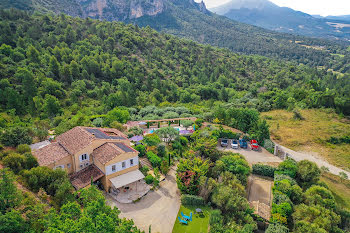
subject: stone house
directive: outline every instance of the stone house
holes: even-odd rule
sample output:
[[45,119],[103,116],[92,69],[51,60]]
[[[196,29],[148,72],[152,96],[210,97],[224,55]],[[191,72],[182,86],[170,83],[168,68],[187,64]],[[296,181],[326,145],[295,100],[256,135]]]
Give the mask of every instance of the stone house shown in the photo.
[[130,142],[124,134],[116,129],[106,128],[100,128],[84,127],[78,126],[60,135],[50,144],[32,152],[37,159],[40,166],[46,166],[53,169],[61,168],[66,170],[69,175],[72,184],[77,190],[91,185],[91,178],[95,182],[100,181],[107,192],[111,191],[117,191],[118,189],[139,181],[144,178],[143,174],[139,171],[139,163],[138,152],[130,146]]

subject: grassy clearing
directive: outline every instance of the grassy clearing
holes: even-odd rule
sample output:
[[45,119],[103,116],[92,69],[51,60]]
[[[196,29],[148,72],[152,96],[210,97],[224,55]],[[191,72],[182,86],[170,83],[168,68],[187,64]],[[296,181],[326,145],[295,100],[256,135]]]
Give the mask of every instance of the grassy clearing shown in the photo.
[[294,150],[306,152],[323,157],[324,158],[331,163],[350,171],[350,144],[345,144],[335,145],[325,142],[332,136],[339,137],[349,134],[350,130],[350,120],[342,118],[333,111],[328,109],[312,109],[310,110],[302,110],[300,111],[305,120],[297,120],[293,119],[293,113],[283,110],[276,110],[268,112],[262,114],[269,124],[272,139],[281,144]]
[[328,185],[334,196],[338,205],[348,209],[349,211],[350,209],[350,182],[349,180],[345,181],[341,181],[341,179],[337,176],[328,173],[323,175],[322,174],[321,181],[323,181]]
[[332,56],[337,56],[341,58],[345,57],[345,55],[341,54],[335,54],[331,53]]
[[[208,207],[187,206],[185,206],[181,205],[173,230],[173,233],[207,233],[209,228],[209,221],[210,215],[212,210]],[[193,215],[192,221],[187,223],[189,224],[187,225],[181,224],[178,219],[179,216],[181,219],[181,212],[182,212],[186,215],[190,215],[191,211]],[[194,214],[196,208],[201,208],[204,214],[201,218],[198,214]]]

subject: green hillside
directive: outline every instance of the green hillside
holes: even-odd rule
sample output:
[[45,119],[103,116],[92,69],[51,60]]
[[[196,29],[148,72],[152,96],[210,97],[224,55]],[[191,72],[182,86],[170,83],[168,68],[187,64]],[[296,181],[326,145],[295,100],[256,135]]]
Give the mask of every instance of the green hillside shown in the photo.
[[[19,0],[6,1],[0,5],[6,8],[13,7],[34,11],[45,12],[54,12],[58,14],[62,12],[72,16],[78,16],[82,18],[90,17],[102,20],[115,21],[120,21],[136,24],[143,27],[148,25],[159,31],[187,38],[202,43],[206,43],[215,46],[227,48],[232,51],[244,54],[256,54],[278,59],[282,59],[310,65],[317,67],[322,67],[326,70],[331,69],[344,73],[350,70],[349,64],[350,56],[346,49],[349,42],[331,41],[311,38],[275,32],[265,29],[231,20],[225,17],[216,15],[207,11],[204,5],[197,4],[192,0],[182,0],[128,1],[124,0],[118,1],[111,0],[101,1],[93,0],[85,1],[67,0],[61,1],[45,0],[32,0],[24,4]],[[335,59],[330,53],[338,53],[346,56],[340,59]]]
[[15,109],[16,114],[24,115],[29,114],[42,117],[52,117],[59,112],[45,112],[45,102],[51,97],[57,99],[63,108],[78,104],[103,103],[103,109],[111,109],[116,106],[144,106],[150,104],[158,104],[164,101],[185,103],[215,100],[232,103],[237,106],[245,106],[254,107],[261,111],[266,111],[277,108],[287,108],[292,106],[313,107],[333,107],[349,115],[349,80],[347,76],[337,79],[334,75],[303,66],[296,66],[290,63],[280,62],[257,56],[240,56],[225,50],[217,49],[167,35],[158,33],[150,28],[141,29],[137,27],[114,22],[104,22],[88,19],[73,18],[64,16],[56,17],[44,15],[30,16],[20,11],[1,11],[1,18],[1,91],[0,106],[3,111]]

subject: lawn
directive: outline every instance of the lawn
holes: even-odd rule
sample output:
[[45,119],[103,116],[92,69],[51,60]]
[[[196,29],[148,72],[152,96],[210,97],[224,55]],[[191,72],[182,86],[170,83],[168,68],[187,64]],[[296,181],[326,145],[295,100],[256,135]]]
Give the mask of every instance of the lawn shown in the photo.
[[[173,230],[173,233],[207,233],[208,231],[209,224],[209,220],[212,209],[209,207],[186,206],[181,205]],[[188,225],[181,224],[178,219],[179,215],[181,219],[181,212],[182,212],[186,215],[190,215],[191,211],[193,215],[191,222],[188,222]],[[193,214],[196,212],[195,209],[198,208],[202,209],[204,216],[200,216],[197,214]]]
[[271,138],[282,145],[297,151],[306,152],[322,157],[331,163],[337,166],[350,171],[350,144],[333,145],[325,141],[332,136],[339,137],[349,134],[350,130],[350,120],[341,117],[332,110],[328,109],[312,109],[308,110],[300,110],[301,114],[306,120],[297,120],[293,119],[293,113],[285,110],[276,110],[264,113],[262,115],[270,125]]
[[341,181],[339,177],[328,173],[323,175],[322,174],[321,181],[325,182],[329,187],[333,194],[338,205],[339,205],[350,210],[350,180],[345,181]]

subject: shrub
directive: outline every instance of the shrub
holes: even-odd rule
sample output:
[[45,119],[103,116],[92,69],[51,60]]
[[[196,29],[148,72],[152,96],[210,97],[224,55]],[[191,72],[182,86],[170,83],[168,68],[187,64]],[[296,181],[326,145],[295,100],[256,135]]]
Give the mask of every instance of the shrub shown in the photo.
[[240,180],[243,185],[246,185],[247,181],[247,177],[249,176],[250,172],[250,168],[247,161],[246,160],[242,155],[238,154],[229,154],[221,157],[216,163],[214,170],[219,174],[224,171],[228,171],[236,175],[236,177]]
[[3,159],[3,162],[5,166],[10,168],[13,172],[17,174],[19,172],[25,168],[25,160],[26,160],[25,156],[17,153],[11,153]]
[[223,217],[220,210],[218,209],[216,209],[212,211],[210,216],[210,220],[209,221],[210,225],[218,224],[222,223]]
[[0,150],[1,152],[4,148],[4,147],[1,143],[0,145]]
[[198,118],[200,119],[196,119],[195,122],[195,123],[198,127],[199,128],[195,128],[198,130],[202,125],[204,121],[205,120]]
[[21,154],[28,152],[31,152],[31,148],[26,144],[21,144],[17,146],[17,152]]
[[295,178],[298,170],[298,165],[296,161],[290,158],[285,159],[283,162],[279,164],[278,169],[280,173],[289,175],[290,177]]
[[144,145],[140,144],[138,146],[137,144],[134,148],[138,151],[139,151],[139,156],[142,157],[146,155],[146,147]]
[[104,119],[104,125],[112,127],[111,123],[116,122],[114,121],[124,124],[129,120],[130,116],[129,111],[123,108],[119,108],[117,107],[108,112]]
[[148,174],[144,179],[147,184],[152,184],[154,180],[154,177],[150,174]]
[[110,127],[113,128],[118,129],[116,130],[122,131],[122,132],[126,130],[126,127],[122,124],[117,121],[114,121],[110,123]]
[[350,136],[335,137],[331,136],[330,139],[327,140],[327,142],[334,144],[342,144],[342,143],[346,144],[350,144]]
[[307,160],[303,160],[299,162],[298,161],[297,179],[303,188],[305,188],[309,187],[318,182],[321,174],[321,172],[316,163]]
[[25,158],[25,163],[24,168],[28,170],[34,167],[40,166],[39,165],[37,161],[36,157],[35,157],[30,153],[26,153],[24,154]]
[[159,167],[161,165],[161,161],[162,161],[160,157],[157,156],[157,155],[150,151],[150,152],[147,153],[147,157],[150,162],[151,163],[153,167]]
[[305,119],[302,115],[298,109],[294,109],[293,112],[293,118],[296,120],[304,120]]
[[20,127],[13,127],[15,128],[11,128],[4,130],[6,131],[1,134],[0,141],[6,146],[11,146],[15,147],[21,144],[30,144],[32,143],[32,139],[30,135],[28,134],[30,133],[28,128]]
[[284,203],[278,204],[279,205],[273,203],[271,213],[273,214],[278,213],[287,218],[288,219],[291,215],[293,213],[293,209],[291,204],[287,202],[282,202]]
[[287,175],[283,174],[277,174],[279,173],[275,174],[274,179],[275,182],[284,180],[286,179],[290,181],[291,185],[296,185],[297,183],[294,179]]
[[140,127],[136,126],[133,127],[128,130],[128,136],[130,133],[131,137],[132,137],[136,135],[143,135],[143,131]]
[[157,146],[161,141],[158,135],[154,133],[153,134],[149,134],[145,136],[143,140],[147,145],[148,146]]
[[101,118],[95,118],[92,123],[95,127],[102,127],[103,125],[103,119]]
[[161,164],[160,169],[162,173],[162,174],[166,175],[168,173],[169,169],[168,161],[164,160],[161,162]]
[[274,177],[274,173],[276,170],[276,168],[268,165],[260,164],[254,164],[252,167],[252,173],[255,174],[265,176],[272,177],[272,178]]
[[32,154],[27,152],[23,155],[24,154],[12,153],[8,154],[3,160],[4,165],[10,168],[13,172],[17,174],[18,173],[22,170],[24,169],[28,169],[28,170],[34,167],[38,166],[38,164],[37,160]]
[[166,146],[162,144],[159,144],[157,148],[157,152],[158,156],[163,157],[165,157],[167,152],[166,151]]
[[273,195],[273,203],[278,204],[285,203],[283,202],[288,203],[292,204],[291,200],[290,199],[286,194],[279,192],[274,192]]
[[144,176],[147,176],[147,174],[149,170],[150,169],[146,166],[142,166],[144,167],[140,167],[140,170]]
[[270,224],[265,232],[266,233],[289,233],[289,229],[285,226],[281,224],[277,223],[272,223],[274,224]]
[[201,206],[205,204],[204,201],[204,199],[202,197],[194,195],[183,194],[181,197],[181,203],[184,205],[190,205]]
[[69,182],[67,174],[65,170],[59,169],[53,170],[47,167],[36,167],[29,170],[24,170],[22,174],[23,177],[27,187],[31,190],[35,192],[38,192],[40,188],[43,188],[49,195],[53,196],[57,193],[56,192],[60,187],[60,185],[67,181]]
[[289,197],[291,196],[292,190],[291,191],[292,187],[292,186],[289,180],[285,179],[286,180],[276,181],[274,182],[273,191],[274,192],[278,191],[283,193],[287,195]]

